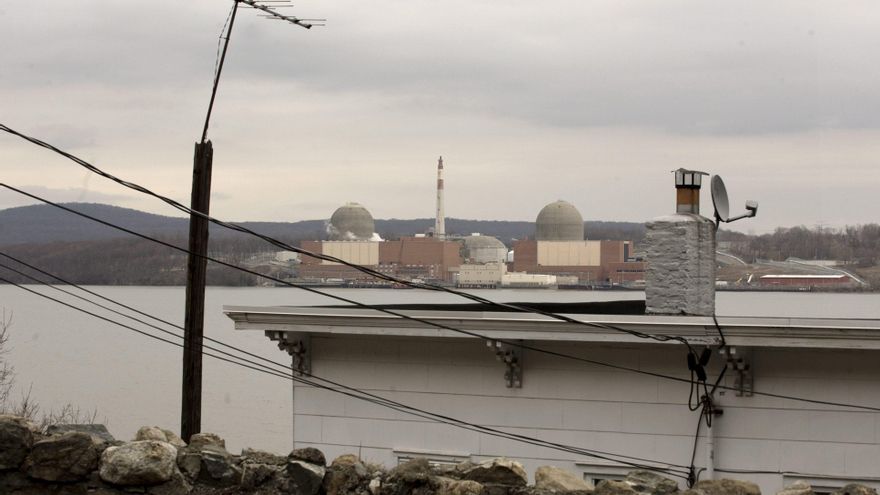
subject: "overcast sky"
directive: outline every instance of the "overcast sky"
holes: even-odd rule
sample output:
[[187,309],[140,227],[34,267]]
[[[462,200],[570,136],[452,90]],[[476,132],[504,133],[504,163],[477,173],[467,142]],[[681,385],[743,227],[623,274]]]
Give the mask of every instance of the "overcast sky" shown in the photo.
[[[880,4],[876,0],[811,2],[599,1],[552,1],[302,0],[283,12],[304,17],[327,17],[327,27],[306,29],[258,17],[252,9],[239,10],[209,134],[215,148],[212,214],[225,219],[288,221],[326,218],[345,201],[361,202],[379,219],[433,216],[436,159],[445,156],[448,217],[532,221],[542,206],[559,198],[575,203],[586,220],[642,221],[674,211],[673,168],[688,167],[723,176],[736,213],[747,198],[760,201],[759,217],[733,225],[738,231],[767,232],[778,226],[859,224],[880,221],[880,63]],[[0,8],[0,122],[68,150],[117,175],[188,203],[194,142],[199,139],[208,102],[218,40],[232,0],[41,0],[3,0]],[[0,137],[0,180],[56,200],[102,202],[169,215],[175,210],[90,174],[68,161],[4,133]],[[0,191],[0,209],[24,204],[20,198]],[[708,190],[703,191],[703,212],[712,214]]]

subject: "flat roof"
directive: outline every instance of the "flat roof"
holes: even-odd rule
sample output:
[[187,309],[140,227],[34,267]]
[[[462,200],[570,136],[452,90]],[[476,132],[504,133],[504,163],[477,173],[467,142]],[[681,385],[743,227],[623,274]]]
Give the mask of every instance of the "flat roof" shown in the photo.
[[[457,305],[453,304],[435,308],[425,307],[431,305],[398,305],[385,307],[405,315],[495,339],[514,340],[668,345],[661,342],[639,338],[613,329],[608,326],[646,333],[682,336],[694,344],[720,345],[720,337],[712,317],[632,314],[603,314],[565,313],[565,315],[586,324],[576,324],[533,313],[490,311],[467,304]],[[368,309],[353,307],[310,306],[305,307],[285,306],[264,307],[230,305],[223,308],[224,313],[234,321],[235,329],[245,331],[290,332],[332,336],[361,335],[419,338],[449,338],[468,339],[476,337]],[[729,344],[735,346],[855,349],[880,349],[880,319],[760,317],[718,316],[718,322]]]
[[833,279],[848,278],[848,276],[843,274],[825,275],[816,275],[794,274],[769,274],[767,275],[763,275],[759,278],[786,279]]

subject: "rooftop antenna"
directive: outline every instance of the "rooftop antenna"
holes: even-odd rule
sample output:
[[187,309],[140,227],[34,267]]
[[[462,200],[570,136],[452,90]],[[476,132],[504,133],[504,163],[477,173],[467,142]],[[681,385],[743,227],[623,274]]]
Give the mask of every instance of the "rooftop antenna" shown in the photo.
[[192,435],[201,431],[202,358],[204,318],[205,283],[207,265],[208,221],[203,215],[209,215],[211,173],[213,152],[212,143],[207,138],[212,111],[236,16],[239,5],[261,11],[262,15],[272,19],[284,21],[308,29],[315,25],[323,25],[324,19],[307,20],[278,13],[273,9],[281,7],[289,7],[290,0],[233,0],[233,4],[220,38],[223,42],[222,51],[218,50],[218,59],[215,69],[210,100],[200,140],[195,146],[191,200],[191,209],[201,214],[192,214],[190,218],[189,241],[190,254],[188,259],[182,380],[181,437],[188,442]]
[[719,227],[721,222],[729,223],[738,220],[756,216],[758,205],[757,201],[747,200],[745,204],[746,211],[745,213],[734,217],[730,217],[728,195],[722,178],[715,174],[711,179],[711,194],[715,212],[716,229]]

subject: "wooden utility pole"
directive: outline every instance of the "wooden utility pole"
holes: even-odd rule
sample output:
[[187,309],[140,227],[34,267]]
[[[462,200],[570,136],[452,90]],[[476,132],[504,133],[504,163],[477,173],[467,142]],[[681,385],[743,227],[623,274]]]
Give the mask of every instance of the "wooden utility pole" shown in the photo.
[[[201,431],[202,366],[205,288],[206,281],[210,194],[213,151],[212,143],[207,138],[211,115],[237,12],[240,4],[262,11],[265,17],[288,22],[309,29],[315,24],[295,17],[282,15],[260,3],[261,0],[234,0],[228,23],[225,40],[215,72],[210,100],[200,141],[195,146],[191,203],[190,209],[197,213],[191,214],[190,221],[186,295],[182,383],[181,438],[188,443],[192,435]],[[274,3],[286,3],[290,0],[270,0]]]
[[[201,431],[202,352],[203,345],[204,307],[207,263],[208,231],[209,224],[206,218],[193,214],[190,219],[189,240],[189,252],[187,274],[182,394],[181,429],[181,437],[188,443],[192,435]],[[191,205],[191,209],[209,215],[212,162],[213,150],[211,140],[195,144]]]

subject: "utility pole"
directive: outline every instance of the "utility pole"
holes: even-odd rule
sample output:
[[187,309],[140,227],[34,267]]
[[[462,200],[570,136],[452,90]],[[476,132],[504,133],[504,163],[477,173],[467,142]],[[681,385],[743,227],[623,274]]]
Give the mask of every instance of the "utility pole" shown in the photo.
[[[201,431],[202,366],[204,325],[204,311],[207,259],[210,195],[212,169],[213,147],[207,136],[211,115],[238,7],[242,5],[262,11],[264,17],[285,21],[310,29],[315,24],[306,19],[282,15],[254,0],[234,0],[229,20],[222,52],[215,72],[210,101],[200,142],[195,143],[191,200],[191,208],[195,213],[191,214],[189,234],[189,254],[188,258],[182,379],[181,436],[188,443],[192,435]],[[288,0],[263,0],[274,2],[273,7]]]

